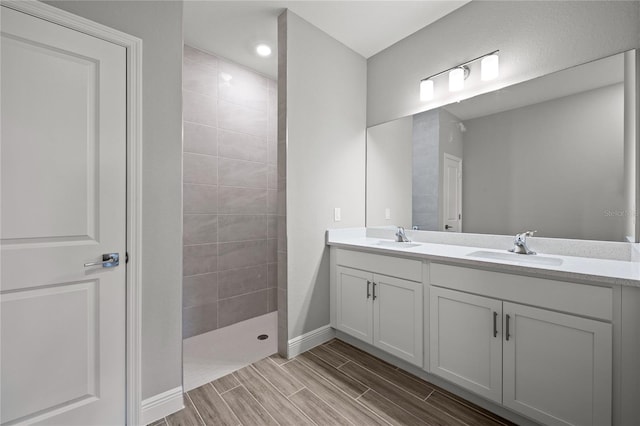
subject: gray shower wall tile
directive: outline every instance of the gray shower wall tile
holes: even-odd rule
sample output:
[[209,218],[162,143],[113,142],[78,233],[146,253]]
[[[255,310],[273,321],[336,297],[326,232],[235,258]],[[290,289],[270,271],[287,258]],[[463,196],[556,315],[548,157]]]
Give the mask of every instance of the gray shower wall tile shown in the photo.
[[[270,288],[277,288],[277,284],[278,264],[276,263],[269,263],[268,265],[267,278],[267,287]],[[276,252],[276,256],[277,258],[277,254]]]
[[277,238],[278,225],[278,219],[277,215],[267,215],[267,238]]
[[218,226],[219,230],[218,237],[219,242],[233,242],[249,240],[257,240],[267,238],[267,215],[221,215],[218,220]]
[[218,190],[218,207],[219,213],[230,214],[266,214],[267,210],[267,192],[263,189],[230,187],[220,186]]
[[219,143],[219,156],[222,157],[263,163],[267,162],[267,140],[256,136],[220,129],[218,137]]
[[200,63],[187,59],[183,63],[183,72],[182,76],[183,84],[182,86],[184,90],[192,91],[198,93],[214,97],[218,96],[218,83],[217,74],[210,66],[205,63]]
[[277,166],[273,165],[269,164],[271,165],[268,165],[267,176],[267,188],[270,189],[277,189]]
[[218,212],[218,187],[216,186],[196,184],[184,184],[183,189],[183,214],[189,214],[198,213],[207,214],[205,213],[214,214]]
[[190,307],[183,309],[183,339],[207,332],[218,328],[218,302],[214,302],[208,304]]
[[191,245],[183,247],[183,275],[188,276],[216,272],[218,268],[218,244],[202,244],[200,245]]
[[278,277],[277,248],[278,243],[277,190],[286,186],[278,180],[277,164],[285,159],[279,159],[276,126],[278,88],[276,82],[250,70],[221,59],[200,50],[185,46],[183,69],[184,132],[183,151],[184,181],[183,190],[183,274],[184,336],[188,337],[232,324],[276,309]]
[[191,183],[212,185],[216,185],[218,181],[217,177],[218,159],[219,158],[207,155],[188,153],[183,153],[183,179],[184,183]]
[[218,243],[218,215],[194,214],[185,214],[183,217],[183,244],[187,245],[197,244]]
[[277,311],[278,307],[277,302],[277,289],[273,288],[269,288],[268,290],[268,294],[267,298],[268,300],[268,304],[267,311],[270,312]]
[[223,100],[219,100],[218,105],[218,124],[220,128],[248,134],[263,138],[267,138],[267,112],[236,104],[231,103]]
[[228,81],[235,81],[237,86],[244,87],[248,89],[254,89],[263,88],[268,90],[268,82],[273,81],[255,72],[240,65],[225,61],[221,61],[219,68],[220,72],[226,73],[232,78]]
[[276,239],[268,239],[267,242],[267,262],[270,263],[277,263],[277,258],[278,240]]
[[279,200],[278,191],[276,190],[268,190],[267,193],[267,213],[270,214],[277,214],[278,212],[278,204]]
[[204,66],[215,72],[217,72],[219,60],[216,56],[184,44],[183,51],[184,59],[188,61],[192,61]]
[[266,264],[258,266],[231,270],[219,272],[219,298],[224,299],[258,291],[268,288],[268,266]]
[[267,187],[267,163],[251,162],[226,158],[218,158],[218,177],[220,185],[242,187],[263,188]]
[[[233,75],[221,70],[219,76],[219,86],[218,90],[220,99],[236,104],[261,111],[267,111],[268,107],[268,88],[255,84],[251,79],[243,78],[247,74],[237,74]],[[233,77],[229,80],[224,80],[229,76]]]
[[196,275],[183,278],[183,307],[185,308],[217,302],[219,290],[218,279],[218,273],[208,273],[210,274]]
[[276,140],[268,137],[267,140],[267,161],[268,163],[273,165],[277,165],[278,155],[278,145]]
[[183,143],[183,151],[193,153],[206,154],[216,156],[218,149],[218,133],[216,128],[209,126],[193,123],[185,122],[183,128],[184,128]]
[[250,241],[226,243],[219,243],[218,265],[220,271],[258,265],[267,263],[267,240],[259,240],[255,241]]
[[184,121],[211,126],[217,126],[218,109],[217,106],[216,97],[208,96],[195,92],[183,90],[183,113]]
[[218,304],[219,326],[223,327],[248,319],[268,313],[268,289],[235,297],[219,300]]

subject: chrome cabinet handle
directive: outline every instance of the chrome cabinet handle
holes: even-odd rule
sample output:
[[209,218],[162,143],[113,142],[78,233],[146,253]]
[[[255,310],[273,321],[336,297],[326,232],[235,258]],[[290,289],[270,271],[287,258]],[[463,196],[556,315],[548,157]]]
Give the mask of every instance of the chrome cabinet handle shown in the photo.
[[367,280],[367,291],[366,289],[367,294],[367,298],[368,300],[371,296],[370,289],[371,281]]
[[373,300],[376,300],[377,296],[376,295],[376,284],[377,283],[373,282]]
[[506,330],[505,337],[506,341],[509,341],[510,335],[509,331],[509,327],[510,315],[507,314],[506,317]]
[[497,312],[493,312],[493,336],[494,338],[497,337],[498,330],[497,329],[497,318],[498,314]]
[[85,263],[83,267],[101,266],[104,268],[109,268],[119,266],[119,253],[110,253],[102,255],[102,262],[93,262]]

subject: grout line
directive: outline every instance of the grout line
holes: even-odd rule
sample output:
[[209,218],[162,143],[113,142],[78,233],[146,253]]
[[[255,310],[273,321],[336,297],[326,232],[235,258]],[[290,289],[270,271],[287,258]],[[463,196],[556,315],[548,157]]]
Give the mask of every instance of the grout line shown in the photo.
[[[343,415],[342,412],[337,409],[334,409],[329,402],[326,401],[317,394],[307,387],[305,385],[302,389],[306,389],[317,398],[332,409],[333,411],[343,418],[350,424],[356,426],[357,426]],[[289,362],[294,360],[297,358],[293,358]]]
[[244,388],[247,393],[248,393],[250,397],[254,399],[259,406],[266,412],[268,416],[272,418],[277,425],[281,425],[280,424],[271,414],[253,395],[241,382],[241,384],[240,386]]
[[[487,418],[495,422],[506,426],[508,424],[503,422],[505,420],[496,414],[492,413],[487,410],[492,415],[488,415],[477,408],[471,405],[472,403],[463,398],[459,397],[460,399],[451,397],[444,393],[440,392],[444,397],[449,399],[466,407],[471,410],[472,410],[486,418]],[[426,398],[428,398],[437,390],[435,390]],[[426,403],[427,402],[425,398]]]
[[[217,393],[223,403],[229,410],[238,421],[238,425],[239,423],[241,426],[241,422],[237,415],[222,396],[222,395],[215,387],[212,382],[209,382],[209,384],[213,389],[215,393]],[[240,386],[241,385],[238,385],[233,388],[228,390],[227,392],[236,388]]]
[[288,399],[302,391],[302,390],[307,389],[306,386],[303,386],[302,388],[294,392],[285,398],[289,398]]
[[[239,384],[232,387],[233,388],[228,389],[223,392],[218,392],[216,388],[216,391],[220,394],[218,395],[222,395],[230,391],[235,389],[241,385]],[[214,388],[215,390],[215,385]],[[212,383],[211,381],[210,383]]]
[[[313,367],[312,367],[310,362],[303,358],[300,358],[300,362],[302,362],[309,369],[314,372],[325,380],[333,385],[344,393],[346,393],[333,384],[329,378],[324,376],[323,374],[318,371]],[[361,396],[369,390],[372,389],[366,385],[358,380],[340,370],[339,371],[343,374],[364,387],[366,390],[356,397],[352,397],[347,394],[350,398],[355,399],[359,398]],[[335,367],[330,367],[333,368]]]
[[350,360],[348,360],[346,361],[338,366],[337,365],[336,369],[340,369],[341,368],[350,362]]
[[427,396],[428,397],[426,397],[422,400],[425,401],[436,391],[434,390],[430,392]]
[[188,393],[184,393],[185,397],[188,398],[191,403],[191,404],[195,411],[203,426],[207,426],[204,420],[192,399],[191,398]]

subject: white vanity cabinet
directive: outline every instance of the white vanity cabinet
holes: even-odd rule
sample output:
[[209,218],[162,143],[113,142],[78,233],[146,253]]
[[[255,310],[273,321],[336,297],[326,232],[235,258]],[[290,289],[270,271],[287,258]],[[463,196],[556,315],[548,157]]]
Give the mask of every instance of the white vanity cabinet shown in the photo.
[[422,261],[340,250],[337,254],[338,261],[335,270],[335,293],[332,298],[335,306],[335,328],[411,363],[421,367],[423,363],[423,298]]
[[431,287],[430,292],[430,372],[498,403],[502,403],[502,302],[498,300],[437,287]]
[[[431,283],[450,288],[432,286],[430,290],[430,368],[431,372],[527,416],[548,425],[610,425],[612,421],[612,361],[611,288],[559,282],[444,265],[431,264]],[[532,303],[540,307],[527,306]]]

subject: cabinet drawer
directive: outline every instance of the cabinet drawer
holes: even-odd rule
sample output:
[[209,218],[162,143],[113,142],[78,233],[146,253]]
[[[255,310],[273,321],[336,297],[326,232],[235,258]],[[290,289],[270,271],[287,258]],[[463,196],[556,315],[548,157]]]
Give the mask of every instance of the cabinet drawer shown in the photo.
[[438,286],[486,296],[508,301],[512,301],[604,320],[611,321],[613,317],[613,292],[611,288],[595,286],[494,272],[433,263],[430,266],[430,284]]
[[336,252],[336,261],[337,265],[358,269],[389,276],[418,282],[422,282],[422,262],[419,260],[408,259],[348,250],[338,249]]

